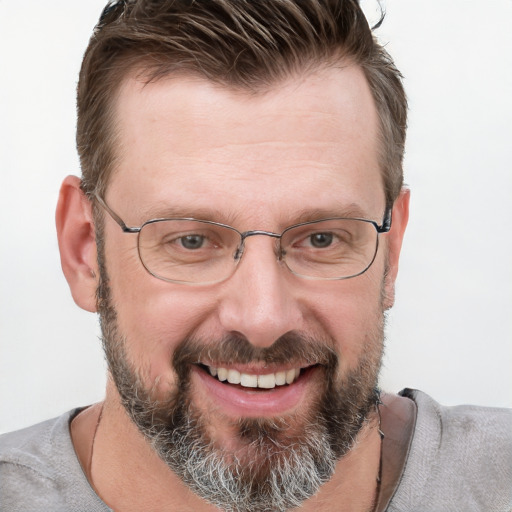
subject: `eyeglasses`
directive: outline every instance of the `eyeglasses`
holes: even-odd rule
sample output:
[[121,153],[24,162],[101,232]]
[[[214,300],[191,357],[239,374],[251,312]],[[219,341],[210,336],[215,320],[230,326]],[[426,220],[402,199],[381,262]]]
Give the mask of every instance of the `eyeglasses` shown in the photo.
[[294,274],[303,278],[325,280],[339,280],[355,277],[365,272],[373,263],[377,253],[380,233],[389,232],[391,225],[391,209],[386,210],[382,226],[371,220],[356,218],[330,218],[297,224],[286,228],[281,234],[259,230],[241,232],[230,226],[212,221],[189,218],[159,218],[146,221],[139,227],[130,227],[96,194],[97,201],[125,233],[138,234],[138,249],[140,260],[147,271],[156,278],[173,283],[194,284],[214,284],[229,278],[234,272],[244,253],[246,239],[253,236],[268,236],[276,239],[276,257]]

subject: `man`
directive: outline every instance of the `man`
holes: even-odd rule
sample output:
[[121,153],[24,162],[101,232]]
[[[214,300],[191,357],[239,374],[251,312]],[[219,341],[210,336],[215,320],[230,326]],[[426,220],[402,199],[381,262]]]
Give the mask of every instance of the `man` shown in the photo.
[[106,7],[86,52],[79,81],[77,138],[83,176],[64,180],[57,210],[57,225],[63,270],[77,305],[99,313],[110,376],[104,401],[26,430],[4,436],[0,445],[0,506],[2,510],[284,511],[293,509],[325,511],[369,511],[512,510],[512,419],[509,411],[467,407],[445,409],[421,392],[406,390],[398,397],[379,393],[377,385],[383,346],[384,312],[392,306],[399,256],[408,216],[409,193],[403,186],[402,165],[406,120],[406,102],[399,75],[386,51],[375,42],[357,1],[154,1],[116,2]]

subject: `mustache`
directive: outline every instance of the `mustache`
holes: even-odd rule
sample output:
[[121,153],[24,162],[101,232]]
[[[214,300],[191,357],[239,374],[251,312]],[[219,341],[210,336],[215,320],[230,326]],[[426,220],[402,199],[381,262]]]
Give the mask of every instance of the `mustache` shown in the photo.
[[337,365],[338,356],[333,347],[333,340],[316,338],[298,331],[291,331],[281,336],[271,345],[267,347],[254,346],[245,336],[234,334],[228,334],[219,340],[207,340],[203,338],[195,337],[185,338],[176,349],[173,356],[173,366],[179,374],[191,365],[201,363],[205,361],[220,362],[227,365],[236,364],[263,363],[267,365],[272,364],[290,364],[300,366],[317,364],[333,368]]

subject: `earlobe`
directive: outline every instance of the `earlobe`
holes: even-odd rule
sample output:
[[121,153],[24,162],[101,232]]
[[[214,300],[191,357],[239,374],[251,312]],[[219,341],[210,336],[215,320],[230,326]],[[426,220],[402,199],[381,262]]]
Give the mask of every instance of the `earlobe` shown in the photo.
[[68,176],[63,182],[60,191],[56,214],[56,223],[62,270],[68,283],[74,300],[79,307],[91,312],[96,312],[96,290],[98,283],[97,253],[96,248],[94,223],[91,204],[80,188],[80,179],[74,176]]
[[395,283],[398,271],[401,248],[409,215],[409,211],[410,189],[403,188],[393,207],[391,229],[388,235],[387,254],[388,252],[387,271],[385,281],[384,298],[383,303],[384,309],[389,309],[394,305],[395,291]]

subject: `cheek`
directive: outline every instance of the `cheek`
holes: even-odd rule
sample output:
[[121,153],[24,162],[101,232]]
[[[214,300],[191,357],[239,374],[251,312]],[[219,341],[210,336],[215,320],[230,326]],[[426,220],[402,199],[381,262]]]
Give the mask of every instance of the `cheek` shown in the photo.
[[140,263],[136,249],[131,249],[108,260],[119,262],[117,266],[110,265],[108,269],[112,301],[117,313],[117,324],[120,332],[125,340],[128,357],[143,379],[146,386],[152,386],[157,380],[159,389],[171,387],[175,381],[171,363],[174,350],[182,340],[191,335],[205,319],[211,310],[213,302],[208,294],[200,293],[192,287],[176,285],[159,280],[149,274]]
[[315,310],[315,322],[334,342],[336,351],[340,358],[340,370],[342,375],[348,371],[355,368],[368,351],[380,350],[382,342],[383,313],[382,304],[382,292],[383,268],[378,265],[360,276],[345,281],[322,283],[323,291],[319,290],[315,297],[313,293],[310,298],[316,302]]
[[187,293],[174,292],[168,289],[164,292],[153,290],[147,293],[141,292],[136,299],[130,302],[125,300],[123,306],[119,308],[118,321],[119,327],[126,339],[127,350],[137,368],[143,368],[146,385],[152,385],[158,380],[161,389],[171,386],[175,383],[175,376],[172,367],[172,357],[177,346],[194,332],[202,322],[208,308],[201,304]]

